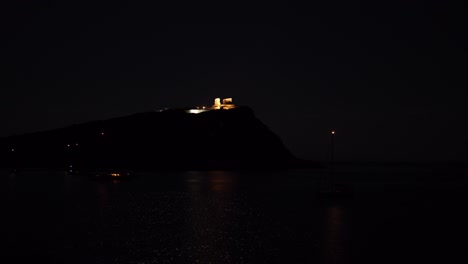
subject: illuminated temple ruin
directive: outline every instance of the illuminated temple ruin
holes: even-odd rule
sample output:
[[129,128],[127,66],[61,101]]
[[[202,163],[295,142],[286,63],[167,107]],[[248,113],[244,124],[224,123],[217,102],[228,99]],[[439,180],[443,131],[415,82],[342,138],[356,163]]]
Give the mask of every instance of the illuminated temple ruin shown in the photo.
[[215,110],[228,110],[236,108],[236,106],[233,102],[233,98],[225,98],[221,100],[221,98],[216,98],[215,97],[213,106],[209,107],[201,106],[203,107],[198,107],[195,109],[190,109],[186,110],[187,113],[196,114],[208,111]]
[[227,110],[232,109],[236,107],[234,103],[233,105],[232,98],[224,98],[222,101],[222,105],[221,103],[221,99],[219,98],[215,98],[214,103],[214,104],[211,108],[211,109],[218,110],[222,109]]

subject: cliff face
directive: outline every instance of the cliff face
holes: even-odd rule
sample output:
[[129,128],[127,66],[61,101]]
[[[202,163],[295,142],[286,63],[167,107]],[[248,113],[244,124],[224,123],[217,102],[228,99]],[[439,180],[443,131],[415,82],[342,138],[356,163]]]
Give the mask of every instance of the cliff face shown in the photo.
[[287,165],[295,161],[293,155],[287,150],[278,137],[256,118],[252,110],[246,106],[230,110],[210,111],[198,114],[188,114],[181,110],[169,110],[162,112],[150,112],[102,121],[97,121],[44,132],[11,137],[1,139],[0,167],[61,167],[70,164],[88,168],[115,166],[133,168],[172,169],[214,169],[252,167],[271,167]]

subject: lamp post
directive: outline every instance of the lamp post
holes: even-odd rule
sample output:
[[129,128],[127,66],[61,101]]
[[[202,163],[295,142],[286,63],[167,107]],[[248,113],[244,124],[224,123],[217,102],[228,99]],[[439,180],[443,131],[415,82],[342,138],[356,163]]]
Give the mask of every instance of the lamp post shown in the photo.
[[17,168],[19,167],[18,160],[17,156],[18,156],[17,152],[15,148],[11,148],[10,165],[13,167],[12,172],[16,172]]
[[330,186],[332,189],[334,182],[334,174],[333,176],[334,170],[334,140],[335,132],[333,129],[331,132],[331,156],[330,173]]

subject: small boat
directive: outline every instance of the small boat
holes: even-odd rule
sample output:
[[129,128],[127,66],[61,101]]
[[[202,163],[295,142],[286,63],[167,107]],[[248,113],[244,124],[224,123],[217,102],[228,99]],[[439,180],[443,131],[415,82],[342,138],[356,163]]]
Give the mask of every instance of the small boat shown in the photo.
[[99,170],[101,171],[96,171],[92,173],[88,173],[91,178],[91,179],[98,180],[113,180],[128,179],[133,177],[133,175],[130,171],[124,170]]

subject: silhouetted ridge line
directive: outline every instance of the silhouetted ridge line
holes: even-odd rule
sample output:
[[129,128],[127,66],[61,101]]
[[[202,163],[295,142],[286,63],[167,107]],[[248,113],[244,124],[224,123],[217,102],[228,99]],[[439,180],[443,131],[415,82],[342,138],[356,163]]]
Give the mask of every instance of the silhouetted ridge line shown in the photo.
[[64,167],[70,165],[87,168],[110,167],[149,169],[218,169],[241,168],[284,168],[305,164],[295,158],[283,144],[281,139],[256,118],[253,111],[247,107],[238,107],[230,110],[219,110],[209,111],[198,114],[189,114],[183,109],[171,109],[160,112],[145,112],[106,120],[94,121],[52,130],[4,138],[0,139],[0,166],[5,167]]

